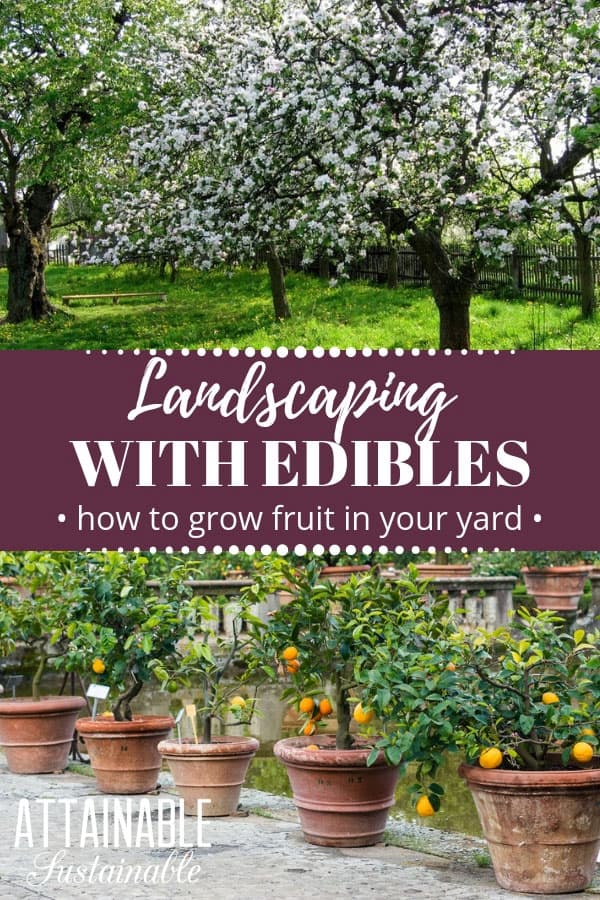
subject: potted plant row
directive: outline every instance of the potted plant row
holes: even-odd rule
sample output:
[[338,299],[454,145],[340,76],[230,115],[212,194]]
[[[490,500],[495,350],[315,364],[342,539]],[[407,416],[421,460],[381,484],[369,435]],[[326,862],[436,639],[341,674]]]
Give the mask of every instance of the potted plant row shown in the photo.
[[[113,553],[27,554],[19,560],[19,584],[29,589],[17,594],[12,585],[2,584],[4,596],[0,607],[1,651],[6,655],[17,643],[35,651],[37,662],[32,688],[37,695],[50,644],[55,646],[50,663],[59,670],[82,674],[107,690],[109,709],[98,715],[76,718],[87,702],[82,696],[0,701],[0,743],[4,746],[11,769],[16,772],[60,771],[66,766],[75,728],[84,742],[100,792],[124,794],[143,793],[156,788],[164,752],[186,799],[186,811],[196,813],[195,796],[212,799],[204,815],[225,815],[235,811],[248,765],[259,744],[254,738],[237,737],[227,738],[214,734],[213,722],[229,717],[235,723],[249,722],[255,704],[240,695],[232,676],[244,653],[249,636],[243,630],[251,616],[250,607],[238,602],[236,614],[227,617],[232,629],[225,635],[218,630],[223,608],[232,603],[226,596],[209,599],[194,595],[199,560],[189,559],[151,567],[148,555]],[[166,691],[189,690],[186,711],[194,710],[193,739],[166,741],[175,723],[172,716],[134,714],[135,701],[154,675]],[[48,732],[45,740],[40,715],[43,709]],[[185,788],[190,781],[195,785],[193,798]],[[212,763],[206,776],[206,758]]]
[[[292,571],[281,561],[257,577],[266,590],[272,590],[279,571],[294,588],[294,599],[272,617],[267,629],[257,634],[252,666],[271,680],[287,679],[282,693],[306,713],[301,736],[280,741],[274,751],[286,766],[306,839],[313,843],[342,846],[372,843],[381,837],[398,770],[415,769],[411,789],[418,814],[433,816],[443,802],[443,789],[434,778],[447,753],[458,753],[465,760],[460,769],[472,792],[490,848],[497,879],[502,886],[517,891],[560,893],[582,890],[591,880],[600,843],[600,769],[596,751],[600,721],[600,634],[565,631],[563,620],[550,612],[519,610],[509,628],[467,633],[452,618],[445,597],[427,598],[414,570],[402,581],[384,583],[373,573],[338,586],[320,582],[317,571]],[[323,720],[317,699],[330,689],[338,721],[337,738],[317,734]],[[363,738],[350,728],[354,703],[354,719],[368,730]]]

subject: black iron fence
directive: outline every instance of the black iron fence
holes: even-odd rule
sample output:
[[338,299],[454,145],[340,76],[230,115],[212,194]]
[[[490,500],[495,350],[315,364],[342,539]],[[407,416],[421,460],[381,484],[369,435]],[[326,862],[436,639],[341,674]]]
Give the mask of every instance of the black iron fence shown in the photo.
[[[69,265],[69,244],[65,242],[53,246],[53,247],[48,250],[48,263],[50,264]],[[7,247],[0,247],[0,268],[5,268],[7,265]]]

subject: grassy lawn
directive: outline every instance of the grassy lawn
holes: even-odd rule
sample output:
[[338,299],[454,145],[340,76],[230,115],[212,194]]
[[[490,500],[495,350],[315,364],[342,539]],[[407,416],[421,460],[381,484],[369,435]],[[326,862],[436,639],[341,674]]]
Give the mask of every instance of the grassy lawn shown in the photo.
[[[16,326],[0,325],[0,349],[177,348],[188,347],[305,346],[437,348],[438,314],[428,289],[404,287],[394,292],[362,282],[343,283],[333,288],[312,277],[291,273],[286,280],[293,317],[288,323],[274,323],[267,272],[238,271],[230,277],[221,272],[202,274],[184,270],[175,286],[160,280],[154,271],[129,266],[68,268],[50,265],[47,276],[48,286],[59,312],[49,322]],[[507,301],[487,295],[474,297],[471,309],[472,348],[477,349],[600,349],[600,327],[595,323],[581,323],[577,308],[513,300]],[[60,301],[61,294],[110,292],[114,291],[167,290],[167,303],[132,297],[115,306],[109,300],[64,308]],[[5,303],[7,280],[6,270],[0,270],[0,318]]]

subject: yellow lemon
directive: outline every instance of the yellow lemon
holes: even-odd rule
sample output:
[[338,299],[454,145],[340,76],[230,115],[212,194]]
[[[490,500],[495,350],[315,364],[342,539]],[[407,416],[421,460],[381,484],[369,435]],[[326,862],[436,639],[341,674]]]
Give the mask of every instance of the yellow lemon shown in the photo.
[[426,817],[434,815],[435,811],[429,799],[426,795],[422,795],[419,799],[416,804],[416,810],[418,814],[422,817]]
[[496,747],[491,747],[483,750],[480,754],[479,759],[479,763],[482,768],[489,769],[497,768],[502,764],[503,758],[502,751]]
[[593,729],[589,727],[585,727],[581,730],[580,735],[581,737],[588,736],[595,736],[595,733]]
[[281,655],[283,660],[289,661],[298,658],[298,649],[293,646],[287,646],[283,651]]
[[310,697],[303,697],[299,703],[299,708],[300,712],[311,714],[313,710],[315,705],[315,701]]
[[314,744],[308,744],[304,749],[308,750],[317,751],[320,749],[318,745]]
[[95,658],[92,663],[92,669],[94,673],[100,675],[104,673],[106,669],[105,663],[99,658]]
[[246,706],[246,699],[241,696],[234,696],[230,702],[230,708],[242,708]]
[[551,691],[545,691],[542,696],[542,703],[548,705],[555,704],[561,702],[557,694]]
[[362,724],[367,724],[371,722],[374,716],[374,712],[371,710],[366,710],[363,708],[361,703],[358,703],[354,709],[353,713],[353,717],[357,723]]
[[580,763],[587,763],[591,761],[594,754],[594,750],[591,744],[584,741],[578,741],[573,747],[571,753],[573,759]]

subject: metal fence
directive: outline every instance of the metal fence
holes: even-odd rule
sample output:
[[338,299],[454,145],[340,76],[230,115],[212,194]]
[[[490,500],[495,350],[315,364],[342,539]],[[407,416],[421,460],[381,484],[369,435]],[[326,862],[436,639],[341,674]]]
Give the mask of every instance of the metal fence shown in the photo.
[[[48,263],[50,264],[69,265],[69,246],[66,242],[56,245],[48,250]],[[8,252],[6,247],[0,247],[0,268],[5,268],[7,265],[7,254]]]

